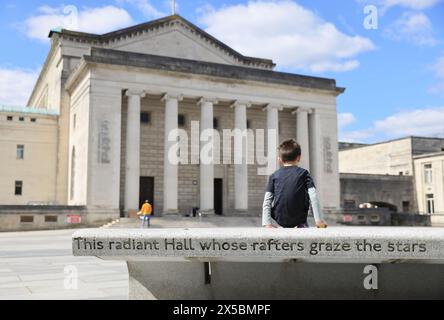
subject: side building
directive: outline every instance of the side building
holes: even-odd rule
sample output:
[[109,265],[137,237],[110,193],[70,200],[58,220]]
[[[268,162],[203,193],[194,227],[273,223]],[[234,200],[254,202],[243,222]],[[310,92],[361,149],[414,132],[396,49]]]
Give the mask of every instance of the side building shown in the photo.
[[[429,219],[438,223],[442,218],[444,193],[442,185],[444,180],[441,157],[444,150],[444,138],[408,136],[403,138],[372,144],[339,143],[339,164],[341,188],[341,205],[345,211],[361,208],[386,208],[391,212],[415,215],[420,214],[433,214],[434,218]],[[407,218],[401,216],[401,220]]]

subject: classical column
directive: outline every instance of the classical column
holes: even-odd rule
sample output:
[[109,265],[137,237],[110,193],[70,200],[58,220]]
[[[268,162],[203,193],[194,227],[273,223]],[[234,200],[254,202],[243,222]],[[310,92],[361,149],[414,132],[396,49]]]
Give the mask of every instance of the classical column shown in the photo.
[[163,213],[170,214],[178,213],[178,165],[174,159],[169,159],[169,151],[177,142],[173,137],[169,137],[170,133],[178,129],[178,107],[179,101],[182,101],[183,97],[181,95],[166,93],[161,100],[165,102],[165,120],[164,143],[164,174]]
[[294,113],[296,113],[296,138],[301,147],[302,153],[300,166],[310,171],[310,161],[309,138],[309,133],[308,116],[312,111],[309,109],[298,107]]
[[234,165],[235,195],[235,210],[245,211],[248,210],[248,175],[247,154],[248,150],[247,146],[247,108],[251,106],[249,103],[237,101],[232,106],[235,110],[235,131],[236,133],[234,141],[235,162],[237,160]]
[[129,211],[138,211],[139,207],[140,169],[140,122],[141,100],[146,94],[142,91],[135,91],[129,90],[125,93],[128,97],[128,106],[126,132],[126,154],[125,173],[126,171],[125,180],[125,210],[128,214]]
[[[310,153],[310,172],[316,184],[321,183],[322,169],[322,160],[323,156],[322,147],[321,126],[320,122],[319,113],[315,110],[313,110],[309,117],[309,133],[310,147],[309,145]],[[318,194],[322,193],[322,188],[318,187]]]
[[213,129],[213,108],[217,101],[216,99],[202,98],[197,102],[201,108],[201,113],[200,128],[201,132],[200,151],[200,212],[209,214],[214,213],[214,145],[211,145],[214,141],[213,137],[214,133]]
[[268,169],[269,175],[279,168],[277,149],[279,145],[279,116],[278,112],[283,110],[283,106],[278,104],[268,104],[265,109],[267,112],[267,147]]

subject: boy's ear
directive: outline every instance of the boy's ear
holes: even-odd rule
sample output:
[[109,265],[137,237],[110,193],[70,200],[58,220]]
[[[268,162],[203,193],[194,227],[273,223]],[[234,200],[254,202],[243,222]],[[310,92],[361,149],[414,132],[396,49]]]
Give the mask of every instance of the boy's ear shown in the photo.
[[283,162],[281,158],[281,157],[278,156],[278,160],[280,164],[283,164]]
[[296,159],[297,162],[300,162],[301,158],[301,155],[299,155]]

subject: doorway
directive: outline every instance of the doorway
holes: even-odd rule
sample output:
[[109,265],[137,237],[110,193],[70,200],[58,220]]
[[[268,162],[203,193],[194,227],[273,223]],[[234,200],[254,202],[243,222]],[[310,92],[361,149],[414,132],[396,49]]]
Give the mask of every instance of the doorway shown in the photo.
[[223,179],[214,179],[214,206],[215,214],[218,215],[222,215],[223,213]]
[[139,200],[139,208],[141,208],[142,204],[147,200],[149,201],[152,206],[154,212],[155,203],[154,202],[154,177],[140,177],[140,181]]

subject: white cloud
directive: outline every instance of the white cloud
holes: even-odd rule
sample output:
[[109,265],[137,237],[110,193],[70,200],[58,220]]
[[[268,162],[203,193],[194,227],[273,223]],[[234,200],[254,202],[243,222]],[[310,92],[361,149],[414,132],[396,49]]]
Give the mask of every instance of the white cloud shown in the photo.
[[444,54],[443,56],[439,58],[435,64],[434,63],[433,68],[437,77],[444,78]]
[[421,10],[430,8],[434,6],[443,0],[381,0],[383,7],[388,8],[396,6],[417,10]]
[[29,70],[9,68],[0,68],[0,105],[25,106],[35,83],[39,74],[40,70]]
[[351,124],[355,122],[356,120],[355,116],[351,113],[339,113],[338,116],[338,124],[339,128],[342,128]]
[[209,8],[200,11],[201,16],[200,20],[206,27],[206,31],[245,55],[271,58],[277,62],[280,67],[287,67],[316,72],[335,71],[348,71],[359,67],[359,62],[356,57],[361,53],[375,49],[374,44],[368,39],[357,35],[351,36],[341,32],[332,24],[323,20],[313,12],[292,1],[251,1],[246,4],[227,6],[217,10]]
[[38,14],[27,19],[21,26],[22,31],[30,38],[46,41],[51,29],[63,27],[70,30],[95,33],[99,34],[108,32],[128,26],[133,23],[131,16],[126,10],[112,6],[107,6],[95,8],[86,8],[79,10],[72,6],[62,7],[56,7],[44,6],[39,8]]
[[[161,11],[160,11],[155,7],[151,4],[151,1],[145,0],[117,0],[118,3],[122,4],[126,3],[135,6],[139,11],[140,9],[145,17],[150,19],[155,18],[159,18],[168,15]],[[177,5],[176,3],[176,7],[177,9]]]
[[418,12],[404,12],[402,16],[384,30],[385,35],[395,40],[400,41],[405,41],[410,42],[417,45],[424,45],[433,46],[437,44],[437,40],[433,37],[433,29],[432,24],[429,18],[424,13]]
[[375,121],[371,127],[361,130],[347,132],[343,132],[340,140],[354,142],[368,142],[369,139],[377,137],[380,139],[389,139],[402,137],[411,135],[422,136],[437,136],[444,137],[444,107],[436,107],[432,108],[428,108],[402,111],[387,117],[381,120]]
[[[434,72],[436,77],[440,79],[444,79],[444,55],[438,59],[431,67],[432,71]],[[444,80],[443,82],[442,80],[432,86],[428,89],[428,93],[435,94],[444,94]]]

